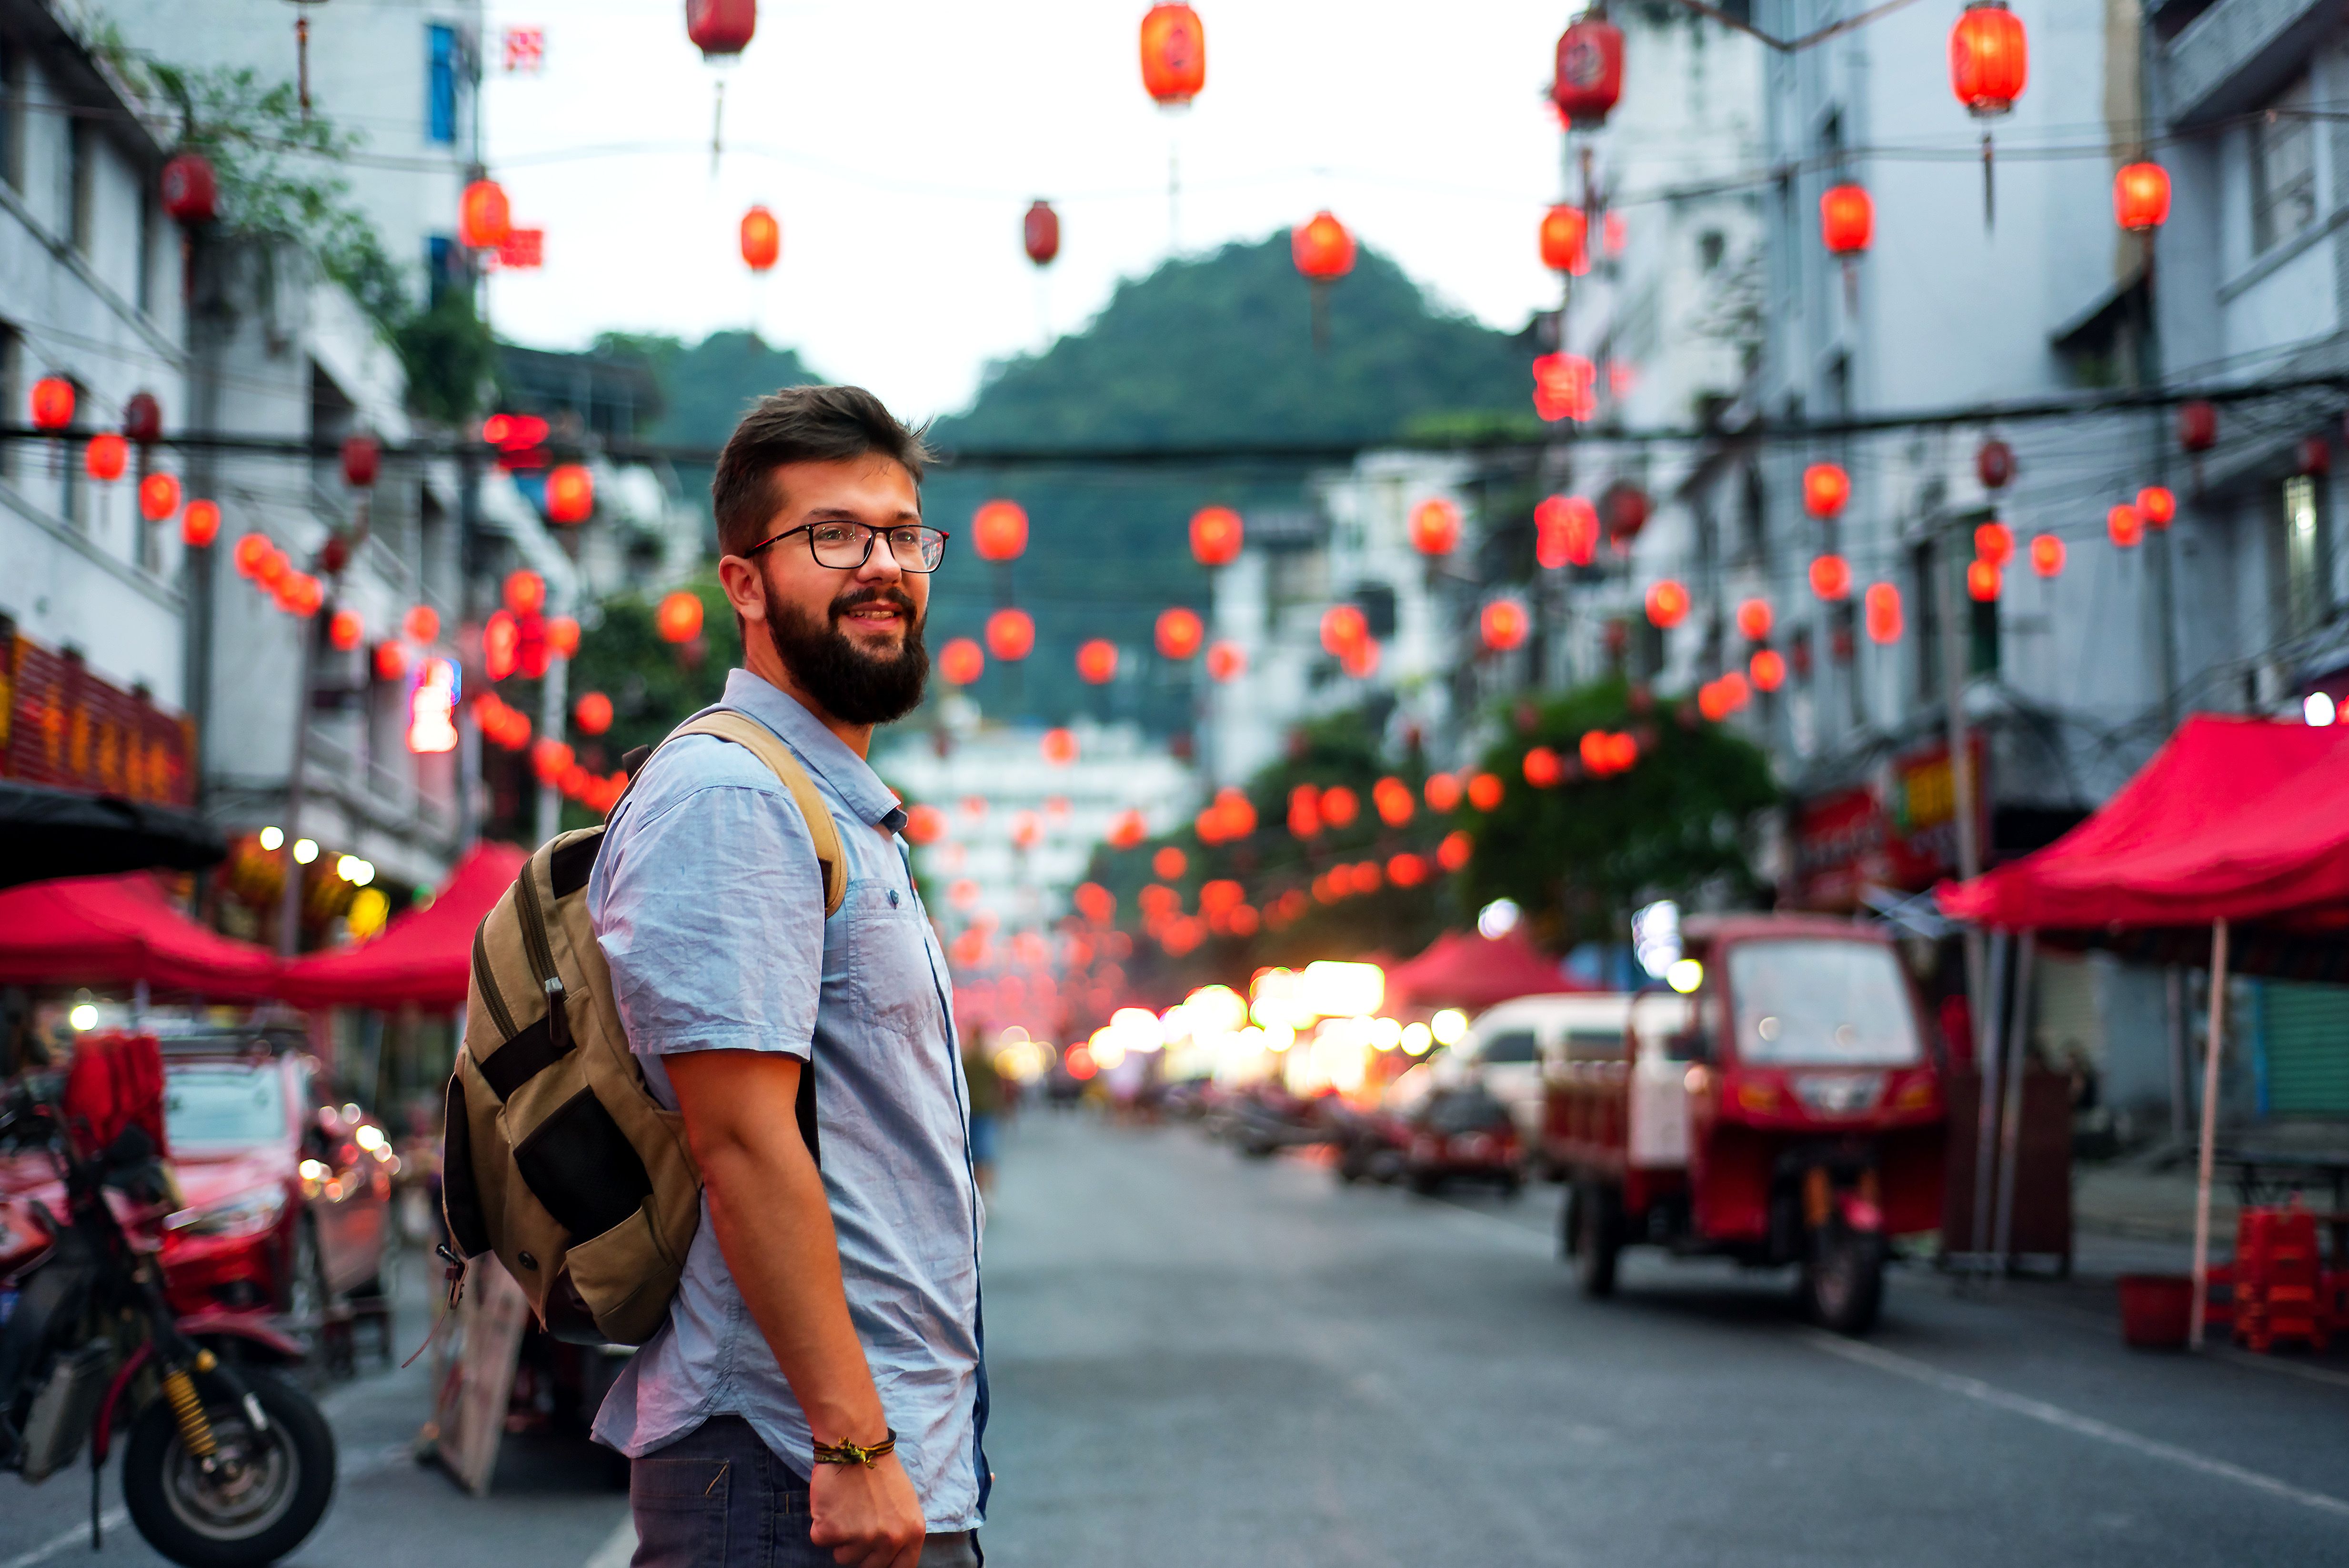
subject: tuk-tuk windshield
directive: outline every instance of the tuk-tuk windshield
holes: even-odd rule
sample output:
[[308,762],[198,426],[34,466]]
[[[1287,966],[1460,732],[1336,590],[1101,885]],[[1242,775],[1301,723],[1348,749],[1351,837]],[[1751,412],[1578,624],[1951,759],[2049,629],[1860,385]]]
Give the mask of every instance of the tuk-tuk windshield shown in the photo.
[[1739,942],[1728,951],[1729,987],[1736,1013],[1736,1052],[1742,1060],[1759,1064],[1900,1066],[1917,1063],[1922,1054],[1906,985],[1892,950],[1878,944],[1832,940],[1806,939]]

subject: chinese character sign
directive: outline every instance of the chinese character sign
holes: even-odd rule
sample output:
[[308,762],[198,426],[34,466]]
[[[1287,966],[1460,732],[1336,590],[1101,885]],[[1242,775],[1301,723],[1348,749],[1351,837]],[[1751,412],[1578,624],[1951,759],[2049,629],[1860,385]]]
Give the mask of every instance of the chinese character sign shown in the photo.
[[0,637],[0,775],[36,784],[182,806],[192,800],[192,732],[189,721],[159,709],[143,692],[127,692],[88,672],[79,659],[17,637]]
[[535,269],[543,266],[544,230],[541,228],[512,228],[497,251],[498,265],[502,269]]
[[538,75],[543,73],[544,63],[544,28],[513,26],[505,28],[502,35],[502,59],[504,71],[509,74]]

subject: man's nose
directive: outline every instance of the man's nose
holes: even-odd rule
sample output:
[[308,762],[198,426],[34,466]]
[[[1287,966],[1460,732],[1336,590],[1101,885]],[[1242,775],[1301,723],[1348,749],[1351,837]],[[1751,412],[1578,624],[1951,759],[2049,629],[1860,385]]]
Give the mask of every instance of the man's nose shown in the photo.
[[866,558],[855,575],[858,583],[901,583],[906,573],[895,558],[891,542],[885,535],[874,534]]

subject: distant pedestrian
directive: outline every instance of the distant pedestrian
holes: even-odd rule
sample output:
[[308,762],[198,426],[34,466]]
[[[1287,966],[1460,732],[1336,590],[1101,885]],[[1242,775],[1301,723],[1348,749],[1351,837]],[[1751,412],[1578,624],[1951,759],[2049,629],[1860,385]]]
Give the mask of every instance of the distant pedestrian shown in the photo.
[[[629,1456],[638,1568],[957,1567],[980,1562],[976,1533],[990,1483],[980,1444],[988,1400],[979,1340],[979,1200],[972,1169],[947,966],[908,870],[902,809],[865,761],[873,729],[917,705],[929,665],[923,637],[929,583],[946,540],[921,520],[922,441],[862,389],[805,386],[761,400],[721,452],[712,487],[723,584],[743,633],[744,666],[730,673],[723,703],[772,730],[804,765],[838,831],[846,880],[842,907],[829,918],[814,839],[789,789],[746,748],[711,736],[689,736],[658,749],[614,818],[590,881],[590,907],[629,1040],[656,1096],[677,1109],[703,1179],[702,1219],[665,1326],[630,1360],[597,1417],[595,1437]],[[802,1133],[802,1075],[813,1079],[812,1141]]]

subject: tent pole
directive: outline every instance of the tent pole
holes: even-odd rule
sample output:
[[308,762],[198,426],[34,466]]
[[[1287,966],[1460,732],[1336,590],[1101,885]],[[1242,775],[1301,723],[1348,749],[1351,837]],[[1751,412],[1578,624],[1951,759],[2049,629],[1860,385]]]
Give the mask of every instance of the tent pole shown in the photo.
[[2201,1109],[2192,1275],[2193,1295],[2190,1306],[2189,1345],[2201,1349],[2206,1324],[2210,1208],[2220,1063],[2223,1051],[2229,938],[2229,923],[2223,917],[2213,923],[2208,1031]]
[[2035,949],[2035,931],[2024,930],[2018,940],[2013,964],[2007,1047],[2002,1064],[2004,1108],[2000,1154],[1999,1197],[1995,1232],[1996,1262],[2000,1270],[2012,1270],[2013,1259],[2011,1245],[2015,1204],[2027,1054],[2029,1002]]
[[1981,1002],[1974,1019],[1978,1087],[1977,1145],[1974,1169],[1974,1192],[1971,1224],[1968,1239],[1972,1272],[1982,1272],[1989,1250],[1999,1106],[1999,996],[2003,989],[2010,940],[2006,933],[1992,930],[1989,937],[1988,983],[1977,993]]

